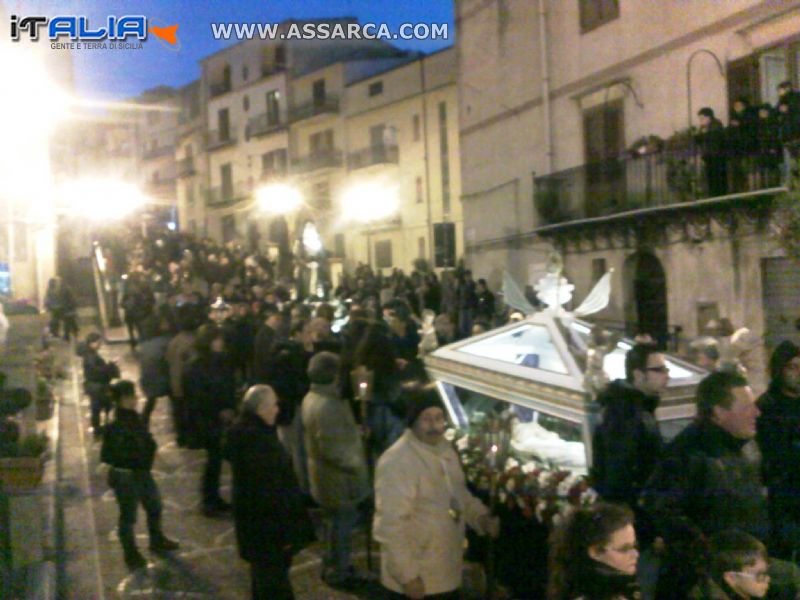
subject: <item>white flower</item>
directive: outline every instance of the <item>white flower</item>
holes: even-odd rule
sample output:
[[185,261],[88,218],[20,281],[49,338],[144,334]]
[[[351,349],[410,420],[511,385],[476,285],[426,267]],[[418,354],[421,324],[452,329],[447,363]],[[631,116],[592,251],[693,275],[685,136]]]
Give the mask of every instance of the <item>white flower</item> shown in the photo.
[[455,438],[456,434],[456,431],[452,428],[447,428],[444,434],[444,438],[448,441],[452,442]]
[[498,498],[501,503],[503,503],[505,502],[507,498],[507,494],[506,493],[504,490],[500,490],[498,494]]
[[463,436],[456,441],[456,446],[459,451],[463,451],[467,449],[469,445],[469,437],[467,436]]
[[511,457],[509,457],[506,462],[505,469],[506,470],[510,470],[514,468],[519,466],[519,462],[515,459]]
[[581,505],[592,504],[596,502],[599,497],[598,493],[592,488],[589,488],[581,494],[580,501]]
[[548,470],[543,470],[539,475],[538,481],[541,487],[547,487],[552,479],[553,472]]
[[567,496],[571,488],[579,481],[579,477],[573,474],[571,474],[563,480],[559,485],[557,491],[558,496]]
[[522,465],[522,472],[526,474],[532,473],[532,472],[536,470],[536,463],[532,462],[527,462]]
[[516,483],[515,479],[511,478],[507,480],[506,485],[506,489],[510,492],[511,492],[515,489],[516,485]]

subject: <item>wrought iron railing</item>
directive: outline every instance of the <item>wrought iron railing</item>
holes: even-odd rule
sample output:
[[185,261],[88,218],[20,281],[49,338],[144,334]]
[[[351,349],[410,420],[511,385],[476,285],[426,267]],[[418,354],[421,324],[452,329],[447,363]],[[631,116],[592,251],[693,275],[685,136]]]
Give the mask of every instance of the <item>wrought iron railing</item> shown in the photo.
[[260,174],[260,181],[264,182],[273,179],[277,179],[282,178],[286,176],[288,170],[286,165],[277,166],[265,168],[262,168]]
[[207,143],[207,150],[212,150],[236,143],[236,138],[233,126],[231,125],[228,130],[213,130],[208,132]]
[[319,151],[305,156],[292,159],[292,167],[295,172],[308,172],[324,168],[338,167],[342,165],[343,161],[342,151],[337,149]]
[[252,190],[252,186],[247,182],[237,182],[231,185],[223,185],[211,187],[206,190],[206,201],[208,206],[226,205],[240,200],[249,196]]
[[159,147],[145,149],[143,153],[143,159],[148,160],[158,158],[163,156],[174,155],[175,151],[175,145],[168,145],[166,146],[157,146]]
[[682,150],[666,150],[643,154],[629,155],[584,165],[535,178],[534,183],[534,201],[543,225],[549,225],[615,214],[645,208],[663,206],[725,195],[750,192],[780,187],[783,180],[780,162],[758,156],[722,157],[717,165],[718,182],[710,184],[707,168],[696,148],[688,147]]
[[177,161],[176,166],[177,172],[176,170],[177,177],[185,177],[193,175],[195,172],[194,161],[192,156],[183,158]]
[[290,121],[297,121],[313,117],[320,114],[329,113],[338,113],[340,106],[339,99],[337,96],[327,95],[324,98],[316,99],[300,104],[294,105],[290,111]]
[[228,92],[232,90],[232,86],[230,81],[225,81],[218,83],[213,83],[209,85],[209,97],[213,98]]
[[383,144],[372,146],[353,152],[348,155],[348,165],[350,169],[358,169],[380,164],[397,164],[399,160],[399,152],[397,144]]
[[286,126],[285,120],[279,117],[270,119],[270,114],[265,112],[254,117],[248,120],[246,127],[246,136],[249,137],[264,135],[283,128]]

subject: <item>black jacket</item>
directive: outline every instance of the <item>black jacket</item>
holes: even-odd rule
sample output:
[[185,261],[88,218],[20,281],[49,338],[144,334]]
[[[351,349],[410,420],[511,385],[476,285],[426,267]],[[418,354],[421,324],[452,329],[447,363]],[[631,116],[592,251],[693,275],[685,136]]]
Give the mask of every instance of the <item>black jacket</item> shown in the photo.
[[118,366],[114,363],[105,361],[98,352],[86,346],[82,350],[82,356],[84,380],[84,389],[87,394],[93,398],[102,397],[108,397],[110,392],[109,383],[120,374]]
[[631,507],[635,506],[640,492],[661,457],[663,444],[654,413],[659,401],[658,396],[648,396],[623,380],[615,380],[599,395],[598,402],[603,406],[602,421],[595,430],[593,437],[593,463],[591,475],[594,487],[605,501],[624,503]]
[[772,385],[769,390],[760,397],[758,402],[761,413],[757,423],[758,431],[758,443],[763,456],[763,477],[769,491],[770,508],[773,514],[795,521],[800,521],[800,452],[800,398],[786,396],[777,385]]
[[291,459],[277,439],[275,428],[268,425],[257,415],[243,414],[227,433],[224,448],[224,457],[231,462],[233,477],[233,501],[236,535],[240,555],[245,561],[258,562],[278,560],[287,545],[293,545],[297,551],[313,539],[313,531],[292,466]]
[[275,358],[276,349],[279,339],[276,332],[269,325],[263,324],[259,329],[253,341],[253,379],[255,383],[268,383]]
[[706,161],[723,158],[726,152],[725,143],[725,130],[721,122],[714,117],[707,129],[703,129],[696,135],[695,139],[700,149],[702,157]]
[[626,575],[603,564],[592,560],[583,576],[578,576],[572,587],[572,591],[567,600],[638,600],[641,596],[635,576]]
[[223,410],[235,410],[237,402],[235,376],[233,366],[229,356],[224,353],[212,353],[206,356],[198,355],[187,367],[183,376],[183,390],[187,409],[190,435],[201,443],[210,441],[222,434],[222,423],[219,416]]
[[313,353],[306,350],[302,344],[294,341],[286,341],[276,346],[272,367],[265,383],[271,385],[279,398],[280,412],[278,418],[278,425],[287,425],[291,423],[310,386],[307,373],[307,368]]
[[117,408],[115,420],[105,428],[101,453],[101,461],[113,467],[127,469],[149,471],[152,467],[157,447],[156,443],[136,411]]
[[766,497],[761,475],[761,457],[756,440],[739,440],[711,421],[700,420],[692,424],[679,434],[667,449],[665,458],[649,480],[641,496],[640,505],[648,513],[667,545],[672,543],[692,545],[706,536],[728,529],[737,528],[766,543],[769,530]]

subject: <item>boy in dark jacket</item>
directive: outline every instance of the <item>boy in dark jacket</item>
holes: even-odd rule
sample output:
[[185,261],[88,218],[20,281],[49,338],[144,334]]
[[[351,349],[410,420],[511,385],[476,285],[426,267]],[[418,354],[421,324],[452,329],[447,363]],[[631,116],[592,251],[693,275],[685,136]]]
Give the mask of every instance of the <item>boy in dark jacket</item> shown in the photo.
[[137,399],[133,382],[123,380],[113,385],[112,392],[117,404],[114,421],[106,427],[101,454],[101,461],[110,465],[109,484],[113,490],[120,509],[118,535],[123,548],[125,562],[129,569],[134,570],[144,567],[147,563],[136,547],[134,528],[139,502],[145,508],[150,539],[150,550],[156,554],[176,550],[180,545],[165,536],[160,525],[162,508],[159,490],[151,474],[151,470],[157,448],[156,443],[136,410]]
[[690,593],[691,600],[734,600],[766,597],[770,585],[770,575],[768,571],[768,559],[766,547],[757,539],[745,533],[733,529],[721,532],[712,536],[709,543],[710,565],[708,577],[700,582]]
[[91,419],[91,426],[96,440],[102,434],[101,421],[101,412],[105,413],[105,422],[108,423],[108,414],[111,408],[110,383],[113,379],[119,376],[119,367],[113,362],[108,362],[100,356],[99,351],[102,344],[102,337],[96,331],[88,334],[79,352],[83,360],[84,390],[90,399]]

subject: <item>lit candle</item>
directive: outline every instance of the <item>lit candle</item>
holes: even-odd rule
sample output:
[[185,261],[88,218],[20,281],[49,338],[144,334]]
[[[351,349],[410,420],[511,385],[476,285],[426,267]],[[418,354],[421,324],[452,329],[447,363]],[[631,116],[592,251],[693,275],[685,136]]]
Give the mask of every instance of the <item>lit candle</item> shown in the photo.
[[497,455],[498,447],[495,443],[491,447],[491,456],[490,463],[492,468],[495,469],[497,466]]

